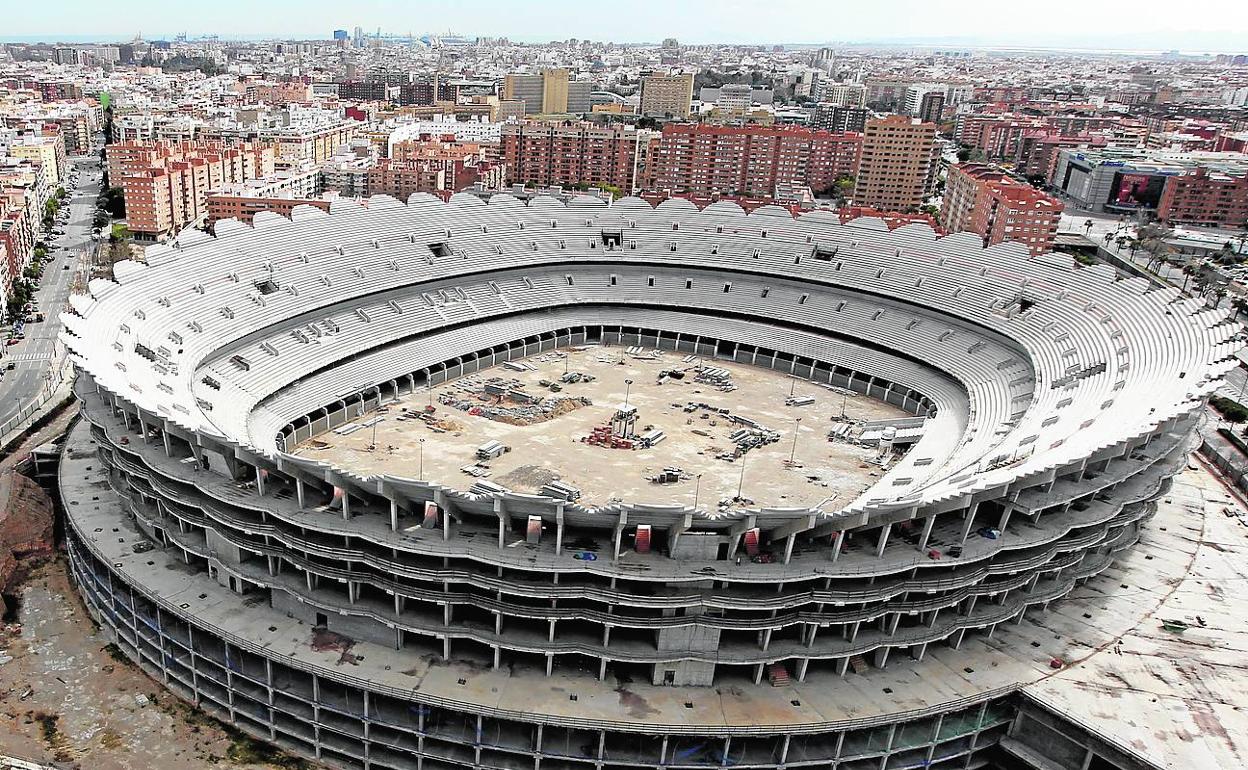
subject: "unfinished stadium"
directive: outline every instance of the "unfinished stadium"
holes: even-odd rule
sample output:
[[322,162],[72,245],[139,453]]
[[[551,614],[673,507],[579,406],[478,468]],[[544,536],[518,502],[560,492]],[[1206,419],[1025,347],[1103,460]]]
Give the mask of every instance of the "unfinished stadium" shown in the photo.
[[[461,193],[445,203],[428,196],[335,203],[330,214],[301,207],[290,220],[260,213],[251,227],[227,220],[115,267],[116,282],[96,280],[64,317],[83,416],[66,440],[61,473],[72,568],[88,608],[128,656],[183,698],[259,737],[331,766],[359,768],[836,768],[983,767],[1018,717],[1018,691],[1053,671],[1061,644],[1093,647],[1133,624],[1146,609],[1105,599],[1106,571],[1129,557],[1192,447],[1195,419],[1240,344],[1225,312],[1057,254],[1034,258],[1014,244],[986,249],[969,233],[938,238],[924,225],[887,230],[882,222],[716,204],[700,211],[685,201],[480,199]],[[1095,615],[1053,612],[1093,591],[1103,607]],[[1167,564],[1129,565],[1146,580],[1165,579]]]

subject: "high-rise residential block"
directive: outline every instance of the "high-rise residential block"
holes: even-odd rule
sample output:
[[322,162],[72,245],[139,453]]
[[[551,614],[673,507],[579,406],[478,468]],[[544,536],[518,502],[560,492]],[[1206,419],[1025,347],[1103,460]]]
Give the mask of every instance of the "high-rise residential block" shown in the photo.
[[683,119],[689,119],[693,95],[694,77],[692,73],[666,75],[656,74],[645,75],[641,79],[641,88],[640,103],[641,115]]
[[838,133],[852,132],[861,134],[865,128],[865,122],[870,113],[867,109],[860,107],[851,107],[821,102],[814,109],[811,119],[810,127]]
[[546,186],[554,185],[607,184],[618,187],[627,193],[636,190],[640,151],[639,145],[649,134],[631,127],[621,126],[600,127],[586,122],[549,123],[545,122],[506,123],[502,128],[502,153],[508,179],[513,182]]
[[548,69],[536,74],[507,74],[504,79],[502,100],[520,100],[524,102],[526,114],[581,114],[590,112],[589,95],[593,85],[589,82],[572,80],[568,69]]
[[799,127],[725,126],[701,124],[671,124],[664,127],[651,161],[650,185],[655,189],[690,193],[773,197],[778,184],[803,184],[817,193],[828,191],[839,177],[854,175],[862,136],[850,133],[835,133]]
[[907,116],[892,115],[866,121],[860,160],[857,170],[853,200],[855,204],[890,211],[911,211],[922,205],[931,187],[936,162],[938,157],[936,142],[937,128],[934,124],[916,122]]

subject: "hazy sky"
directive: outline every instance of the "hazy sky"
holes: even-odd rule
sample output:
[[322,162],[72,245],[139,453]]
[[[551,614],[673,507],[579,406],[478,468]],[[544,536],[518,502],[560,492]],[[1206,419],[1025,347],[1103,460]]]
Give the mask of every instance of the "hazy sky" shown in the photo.
[[0,38],[47,37],[129,37],[140,30],[149,39],[177,33],[325,38],[336,28],[422,33],[451,30],[465,35],[504,36],[527,41],[575,38],[636,42],[675,37],[684,42],[801,42],[945,39],[970,43],[1233,50],[1248,49],[1248,0],[1210,0],[1189,4],[1165,0],[857,0],[529,0],[205,0],[59,0],[52,2],[6,0]]

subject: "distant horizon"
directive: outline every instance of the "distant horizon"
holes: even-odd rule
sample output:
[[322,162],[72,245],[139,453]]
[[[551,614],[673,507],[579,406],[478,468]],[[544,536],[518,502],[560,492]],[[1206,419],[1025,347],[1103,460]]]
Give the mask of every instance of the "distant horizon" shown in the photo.
[[865,4],[834,0],[770,0],[764,8],[748,0],[630,0],[627,12],[574,0],[477,0],[470,9],[440,0],[359,0],[347,5],[331,0],[267,0],[260,16],[253,0],[216,0],[209,4],[180,5],[161,0],[62,0],[55,7],[26,3],[7,8],[1,42],[50,43],[124,42],[140,32],[147,39],[171,39],[184,32],[190,36],[215,35],[225,40],[328,40],[334,28],[416,36],[453,29],[467,37],[505,37],[516,42],[536,44],[573,38],[638,45],[674,38],[691,45],[778,45],[933,46],[1051,50],[1147,52],[1248,53],[1248,4],[1240,0],[1206,0],[1198,14],[1177,15],[1170,0],[1053,0],[1027,14],[1025,27],[1004,23],[1012,18],[1012,9],[993,0],[893,0],[889,3]]
[[[874,40],[782,41],[706,41],[686,44],[699,46],[770,47],[778,46],[793,50],[824,47],[865,48],[943,48],[1007,52],[1033,52],[1078,53],[1127,56],[1132,55],[1161,55],[1171,53],[1189,57],[1248,54],[1248,43],[1241,47],[1228,49],[1157,47],[1136,47],[1120,48],[1083,45],[1006,42],[999,43],[948,38],[883,38]],[[143,35],[143,42],[173,42],[178,36],[186,34],[186,43],[213,42],[229,43],[288,42],[332,42],[332,32],[324,36],[288,34],[223,34],[210,32]],[[0,44],[55,45],[118,45],[133,42],[134,35],[82,34],[78,35],[0,35]],[[531,39],[494,35],[481,35],[453,32],[453,36],[469,39],[506,37],[510,42],[525,45],[543,45],[563,40],[551,39]],[[661,40],[614,40],[587,38],[576,38],[592,42],[641,47],[661,45]],[[429,36],[447,36],[447,32],[410,32],[413,39]],[[406,38],[409,33],[388,32],[382,29],[383,37]]]

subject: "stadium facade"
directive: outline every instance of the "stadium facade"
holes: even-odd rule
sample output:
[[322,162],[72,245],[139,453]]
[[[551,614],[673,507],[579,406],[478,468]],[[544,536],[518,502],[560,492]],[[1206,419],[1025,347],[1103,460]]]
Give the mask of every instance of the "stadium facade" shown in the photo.
[[[175,693],[252,734],[333,766],[378,768],[981,767],[1018,717],[1014,693],[1048,669],[1048,657],[1014,646],[1012,630],[1104,572],[1134,544],[1192,447],[1196,416],[1231,366],[1240,331],[1225,312],[1060,255],[1032,256],[1015,244],[984,248],[973,234],[939,238],[925,225],[888,230],[875,219],[841,225],[834,213],[745,212],[724,202],[699,211],[685,201],[518,200],[457,195],[446,204],[425,195],[297,210],[291,220],[259,213],[252,228],[227,220],[115,267],[116,282],[95,280],[64,317],[84,417],[66,438],[61,474],[72,570],[88,608],[126,654]],[[286,451],[396,399],[512,359],[593,343],[643,347],[757,366],[864,394],[926,419],[922,437],[867,489],[838,508],[786,508],[781,500],[703,509],[664,496],[590,504],[407,474],[368,476]],[[774,559],[739,559],[761,545]]]

